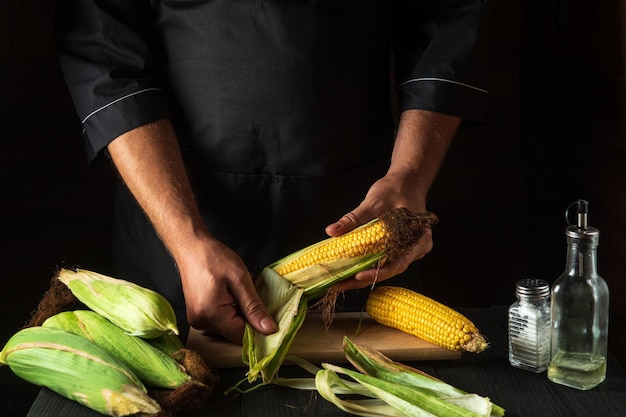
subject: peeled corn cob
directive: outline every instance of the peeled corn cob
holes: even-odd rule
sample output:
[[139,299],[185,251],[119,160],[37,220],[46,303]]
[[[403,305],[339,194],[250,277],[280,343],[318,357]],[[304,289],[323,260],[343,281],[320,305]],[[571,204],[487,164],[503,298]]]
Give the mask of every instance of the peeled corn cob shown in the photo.
[[488,343],[471,321],[458,312],[426,296],[402,287],[382,286],[374,289],[370,294],[366,303],[366,312],[375,320],[380,323],[400,330],[442,347],[456,351],[463,350],[478,353],[483,351],[488,347]]
[[61,269],[58,274],[58,279],[66,285],[78,300],[94,311],[98,313],[123,329],[129,334],[145,338],[155,338],[166,332],[178,333],[175,314],[171,305],[164,297],[156,292],[125,280],[110,277],[90,271],[81,269],[72,270]]
[[48,388],[63,396],[76,401],[100,413],[115,417],[131,415],[136,413],[155,414],[162,410],[157,402],[148,396],[142,382],[124,365],[97,345],[82,337],[59,329],[39,327],[29,327],[14,334],[0,353],[0,364],[7,364],[15,374],[28,382]]
[[405,209],[401,208],[388,211],[379,217],[341,236],[328,238],[296,252],[272,264],[270,268],[296,286],[304,289],[307,296],[315,297],[321,295],[333,284],[358,272],[373,267],[380,261],[392,260],[399,254],[409,249],[419,241],[426,229],[438,220],[433,213],[413,213]]
[[157,349],[141,338],[127,334],[123,330],[94,311],[77,310],[59,313],[47,319],[41,326],[62,329],[86,338],[104,349],[123,363],[130,369],[145,383],[153,387],[173,389],[179,387],[191,379],[177,362],[164,352]]
[[315,245],[300,255],[275,267],[276,272],[284,276],[301,269],[317,264],[324,264],[340,258],[347,258],[382,252],[389,235],[382,222],[378,221],[374,221],[361,228],[356,229],[341,236],[325,240],[322,244]]

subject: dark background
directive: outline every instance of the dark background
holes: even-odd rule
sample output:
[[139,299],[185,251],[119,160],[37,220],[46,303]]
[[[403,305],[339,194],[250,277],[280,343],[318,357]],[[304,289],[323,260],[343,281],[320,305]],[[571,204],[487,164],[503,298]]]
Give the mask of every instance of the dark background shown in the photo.
[[[590,200],[590,222],[601,230],[599,270],[611,286],[611,350],[624,362],[626,308],[618,303],[626,295],[625,266],[621,261],[626,256],[626,163],[626,8],[623,0],[603,0],[590,6],[587,0],[492,0],[493,18],[490,27],[490,56],[487,70],[490,81],[490,107],[486,124],[462,127],[430,195],[430,209],[441,217],[434,234],[435,248],[422,262],[429,295],[452,306],[484,306],[513,303],[515,280],[531,276],[552,282],[563,270],[565,252],[564,211],[568,204],[581,197]],[[58,266],[78,266],[98,271],[107,271],[109,253],[112,173],[107,169],[86,166],[79,124],[60,73],[52,41],[52,0],[0,0],[0,163],[2,190],[0,209],[0,263],[2,270],[0,292],[0,346],[28,319]],[[16,378],[7,367],[0,368],[0,415],[25,416],[38,388]]]

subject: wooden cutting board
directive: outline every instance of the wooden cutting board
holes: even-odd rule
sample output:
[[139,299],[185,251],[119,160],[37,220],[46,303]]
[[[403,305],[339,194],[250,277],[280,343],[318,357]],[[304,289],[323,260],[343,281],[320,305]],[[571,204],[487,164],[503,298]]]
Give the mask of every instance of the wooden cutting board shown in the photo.
[[[355,343],[366,346],[379,351],[396,361],[400,362],[418,360],[442,360],[457,359],[461,356],[461,352],[450,351],[398,330],[376,323],[368,314],[354,313],[337,313],[329,329],[325,329],[320,315],[311,314],[307,316],[290,349],[289,354],[296,355],[313,363],[328,362],[337,364],[346,362],[342,347],[344,335],[349,337]],[[221,368],[244,367],[241,357],[242,347],[223,339],[209,336],[195,329],[191,329],[188,339],[187,346],[196,351],[207,361],[209,368]]]

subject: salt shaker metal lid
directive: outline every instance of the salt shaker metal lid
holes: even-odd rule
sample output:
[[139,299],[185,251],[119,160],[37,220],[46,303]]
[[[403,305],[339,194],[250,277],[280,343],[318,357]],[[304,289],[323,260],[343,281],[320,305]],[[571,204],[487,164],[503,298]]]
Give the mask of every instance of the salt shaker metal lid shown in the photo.
[[547,281],[540,279],[527,278],[517,281],[516,286],[516,295],[521,298],[528,299],[537,299],[547,297],[550,295],[550,287]]

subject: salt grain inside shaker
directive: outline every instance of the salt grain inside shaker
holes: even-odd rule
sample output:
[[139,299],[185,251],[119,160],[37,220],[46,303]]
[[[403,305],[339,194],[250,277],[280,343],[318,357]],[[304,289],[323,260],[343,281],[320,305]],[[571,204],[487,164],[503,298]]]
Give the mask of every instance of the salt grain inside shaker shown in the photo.
[[522,279],[516,283],[516,293],[517,301],[510,306],[508,317],[509,339],[509,362],[516,367],[538,373],[546,370],[550,359],[550,306],[549,302],[550,292],[549,284],[545,280],[533,279]]

